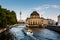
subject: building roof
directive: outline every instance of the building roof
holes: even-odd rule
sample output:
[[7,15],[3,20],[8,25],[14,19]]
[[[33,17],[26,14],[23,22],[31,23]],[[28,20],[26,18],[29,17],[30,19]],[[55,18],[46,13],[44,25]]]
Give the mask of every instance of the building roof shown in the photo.
[[37,11],[33,11],[31,14],[31,16],[36,15],[40,16],[39,15],[37,12]]

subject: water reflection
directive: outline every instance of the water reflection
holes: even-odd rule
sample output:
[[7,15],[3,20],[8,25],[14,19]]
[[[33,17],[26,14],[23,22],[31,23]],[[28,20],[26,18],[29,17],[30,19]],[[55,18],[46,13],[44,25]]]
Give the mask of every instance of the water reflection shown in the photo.
[[[32,38],[24,34],[22,30],[25,26],[26,25],[20,25],[18,26],[17,26],[13,28],[12,28],[9,30],[3,33],[2,36],[0,33],[0,40],[34,40]],[[40,40],[60,40],[60,34],[57,33],[53,31],[46,29],[35,28],[31,28],[33,31],[34,35],[33,36]],[[6,36],[7,36],[7,37],[6,38]]]
[[[44,40],[60,40],[60,35],[57,33],[53,31],[46,29],[41,29],[37,31],[40,31],[36,33],[36,31],[34,31],[34,36],[39,39]],[[34,29],[32,30],[38,30],[36,29],[38,28]]]
[[24,26],[21,25],[10,29],[10,31],[14,36],[14,40],[19,40],[24,38],[24,34],[23,34],[22,30]]

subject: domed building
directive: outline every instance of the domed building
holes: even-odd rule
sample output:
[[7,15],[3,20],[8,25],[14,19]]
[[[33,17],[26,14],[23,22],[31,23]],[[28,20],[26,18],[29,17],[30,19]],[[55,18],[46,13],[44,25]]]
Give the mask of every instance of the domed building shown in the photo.
[[42,22],[40,21],[43,19],[40,19],[40,15],[35,11],[33,11],[30,16],[30,18],[27,18],[26,21],[27,26],[32,27],[37,27],[35,26],[39,27],[37,26],[41,25]]
[[36,12],[38,11],[33,11],[30,16],[30,17],[26,19],[26,23],[28,27],[43,27],[41,26],[46,27],[48,24],[48,20],[41,17],[40,17],[39,13]]

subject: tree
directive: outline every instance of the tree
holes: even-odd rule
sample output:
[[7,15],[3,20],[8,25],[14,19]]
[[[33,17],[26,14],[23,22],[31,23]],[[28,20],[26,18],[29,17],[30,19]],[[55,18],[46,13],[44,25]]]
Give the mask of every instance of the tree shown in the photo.
[[0,4],[0,9],[2,7]]
[[14,11],[12,11],[5,9],[0,6],[0,27],[6,27],[8,25],[16,24],[17,23],[16,14]]

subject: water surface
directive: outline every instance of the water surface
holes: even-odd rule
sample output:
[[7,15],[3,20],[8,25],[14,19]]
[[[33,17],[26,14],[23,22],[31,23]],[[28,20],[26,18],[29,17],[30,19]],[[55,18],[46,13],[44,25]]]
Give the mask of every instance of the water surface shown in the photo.
[[[32,28],[34,34],[33,36],[36,37],[37,39],[39,39],[39,40],[60,40],[60,34],[57,33],[57,32],[48,29],[44,29],[44,28]],[[6,33],[3,33],[6,34],[7,32],[10,32],[7,35],[10,34],[10,36],[9,36],[10,38],[9,39],[6,39],[6,40],[33,40],[34,39],[26,35],[23,32],[22,29],[25,27],[25,24],[21,24],[21,25],[14,27],[8,30],[8,31],[6,31]],[[3,34],[2,36],[4,36],[6,38]],[[1,37],[0,38],[1,38]],[[3,37],[2,37],[3,38]],[[5,40],[5,39],[4,40]]]

